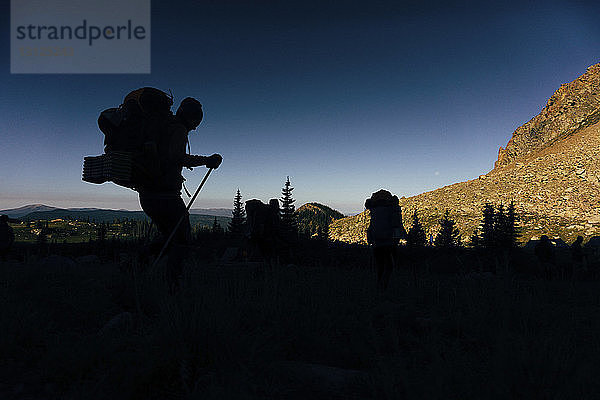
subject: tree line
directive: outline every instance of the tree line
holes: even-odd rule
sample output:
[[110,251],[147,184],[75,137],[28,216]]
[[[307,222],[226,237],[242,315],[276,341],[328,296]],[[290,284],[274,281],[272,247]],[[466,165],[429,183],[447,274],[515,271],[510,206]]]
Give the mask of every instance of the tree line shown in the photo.
[[[482,208],[482,218],[479,226],[470,237],[470,246],[477,248],[494,249],[509,249],[517,246],[520,233],[518,217],[515,211],[515,205],[513,200],[506,209],[501,202],[497,207],[487,201]],[[426,234],[416,210],[412,216],[411,225],[407,233],[407,247],[425,247],[428,243],[441,248],[455,248],[463,246],[460,232],[447,209],[439,222],[439,229],[434,239],[427,240]]]

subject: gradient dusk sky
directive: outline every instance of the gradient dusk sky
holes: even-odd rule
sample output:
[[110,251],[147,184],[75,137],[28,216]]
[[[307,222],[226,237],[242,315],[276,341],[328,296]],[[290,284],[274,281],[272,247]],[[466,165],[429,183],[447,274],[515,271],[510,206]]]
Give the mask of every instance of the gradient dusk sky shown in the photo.
[[[3,1],[0,10],[2,25],[0,79],[0,210],[37,203],[61,207],[89,207],[140,210],[136,192],[112,184],[94,185],[81,181],[82,157],[103,153],[103,136],[95,124],[100,110],[119,105],[127,91],[149,85],[174,93],[176,106],[187,95],[202,101],[206,119],[190,137],[192,153],[208,155],[217,152],[223,155],[223,164],[210,178],[193,207],[231,207],[237,187],[245,200],[279,197],[286,176],[290,175],[297,206],[310,201],[321,202],[348,214],[362,211],[365,197],[383,187],[400,196],[410,196],[475,177],[492,169],[499,147],[505,146],[515,128],[537,115],[556,88],[584,73],[587,67],[600,61],[600,6],[595,2],[499,2],[445,3],[388,1],[152,1],[152,74],[79,74],[10,74],[9,1]],[[204,174],[204,167],[184,172],[189,190],[194,191]]]

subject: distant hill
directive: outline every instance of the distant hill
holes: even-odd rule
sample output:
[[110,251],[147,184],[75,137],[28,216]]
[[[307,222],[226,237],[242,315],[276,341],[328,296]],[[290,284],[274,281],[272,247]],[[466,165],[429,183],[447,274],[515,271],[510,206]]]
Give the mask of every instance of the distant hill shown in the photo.
[[312,202],[314,203],[307,203],[303,205],[296,210],[298,221],[298,229],[300,233],[306,233],[310,236],[317,234],[319,232],[326,232],[329,225],[332,221],[345,217],[342,213],[325,205]]
[[190,210],[190,214],[197,214],[211,216],[232,217],[232,209],[222,208],[200,208],[198,209],[192,209]]
[[33,212],[44,211],[49,211],[57,209],[56,207],[48,206],[41,204],[36,204],[32,205],[28,205],[17,208],[2,210],[0,210],[0,215],[4,214],[11,218],[19,218]]
[[[22,211],[18,211],[11,215],[7,213],[11,210],[0,211],[0,213],[4,213],[8,215],[12,218],[18,218],[23,221],[47,220],[62,219],[69,219],[94,222],[98,223],[105,222],[110,222],[127,219],[132,220],[149,220],[145,213],[141,211],[111,210],[105,209],[62,209],[46,206],[39,207],[39,206],[28,206],[19,208],[26,210],[26,207],[37,207],[42,210],[46,209],[46,211],[34,211],[22,216]],[[215,215],[190,214],[190,222],[192,226],[200,225],[210,227],[214,224]],[[221,227],[226,228],[230,219],[229,217],[220,216],[216,216],[217,220]],[[13,215],[20,215],[16,217]]]
[[87,210],[67,209],[61,209],[57,208],[49,211],[35,211],[21,217],[19,218],[24,221],[42,220],[67,219],[88,220],[98,222],[111,222],[117,219],[122,219],[145,220],[149,218],[141,211],[129,211],[102,209]]

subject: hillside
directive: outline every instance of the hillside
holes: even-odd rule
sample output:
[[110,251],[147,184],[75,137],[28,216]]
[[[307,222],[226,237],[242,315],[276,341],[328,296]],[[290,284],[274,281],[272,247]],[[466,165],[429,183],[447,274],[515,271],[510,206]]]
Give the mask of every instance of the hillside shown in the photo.
[[[587,238],[600,234],[600,202],[600,133],[600,63],[589,68],[586,73],[571,83],[562,85],[550,99],[540,114],[516,130],[505,148],[501,149],[494,169],[476,179],[451,185],[408,198],[401,198],[399,202],[403,209],[403,219],[406,227],[413,210],[418,210],[427,230],[434,230],[445,209],[449,209],[465,239],[478,226],[481,216],[481,208],[486,201],[507,204],[514,199],[523,231],[522,241],[545,234],[559,236],[569,243],[579,234]],[[365,242],[365,229],[369,223],[368,211],[355,216],[336,221],[330,226],[330,238],[350,242]]]
[[314,203],[307,203],[303,205],[296,210],[298,221],[298,229],[300,233],[304,233],[308,236],[318,235],[321,232],[326,232],[330,223],[333,221],[345,217],[342,213],[327,206],[322,204],[312,202]]
[[24,216],[33,212],[44,211],[48,211],[55,210],[56,207],[49,206],[41,204],[35,204],[33,205],[28,205],[16,208],[10,209],[0,210],[0,215],[8,215],[9,218],[19,218]]

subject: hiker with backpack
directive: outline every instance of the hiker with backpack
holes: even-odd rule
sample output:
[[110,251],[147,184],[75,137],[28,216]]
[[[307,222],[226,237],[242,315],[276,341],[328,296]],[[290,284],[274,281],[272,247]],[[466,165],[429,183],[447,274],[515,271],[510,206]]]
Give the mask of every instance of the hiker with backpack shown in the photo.
[[[188,142],[188,135],[191,130],[195,130],[200,123],[203,115],[201,105],[197,100],[188,97],[182,101],[172,121],[167,128],[165,137],[158,141],[157,150],[157,156],[160,167],[160,174],[155,176],[155,179],[142,185],[138,188],[140,204],[145,213],[151,218],[164,238],[168,237],[174,230],[181,216],[185,215],[173,237],[173,244],[178,245],[187,245],[191,240],[191,228],[189,220],[189,213],[181,197],[181,190],[184,179],[181,173],[184,166],[189,168],[203,166],[213,169],[218,168],[223,158],[218,153],[211,156],[190,155],[186,153],[186,146]],[[181,273],[181,259],[184,253],[180,248],[179,251],[169,251],[169,258],[175,258],[174,267],[169,270],[171,280],[176,279]]]
[[257,199],[253,199],[245,202],[245,208],[247,219],[247,236],[251,259],[260,259],[264,260],[268,267],[272,267],[277,258],[278,248],[278,237],[280,233],[280,209],[278,199],[271,199],[268,205]]
[[383,291],[387,289],[391,275],[392,270],[396,267],[398,255],[397,254],[399,240],[406,238],[407,234],[402,223],[401,209],[399,205],[399,200],[397,196],[393,195],[387,190],[381,189],[373,194],[365,203],[365,207],[370,213],[370,222],[367,232],[367,242],[372,246],[377,272],[377,284],[379,289]]
[[158,89],[146,87],[129,93],[120,107],[102,111],[97,123],[105,136],[105,154],[98,157],[86,157],[84,165],[84,180],[94,183],[102,183],[108,180],[138,191],[141,208],[152,220],[161,234],[162,240],[154,243],[149,249],[151,253],[158,253],[166,238],[172,237],[172,245],[168,250],[169,263],[167,276],[171,285],[176,285],[182,270],[183,247],[191,241],[191,229],[188,210],[181,197],[181,191],[184,179],[182,175],[183,167],[191,168],[201,166],[216,170],[223,159],[218,153],[208,156],[193,155],[186,152],[186,147],[189,147],[188,134],[197,128],[203,118],[202,104],[189,96],[182,101],[174,116],[171,110],[172,98]]
[[0,215],[0,258],[2,261],[6,261],[11,248],[14,242],[14,232],[12,228],[8,224],[8,220],[9,220],[7,215]]

